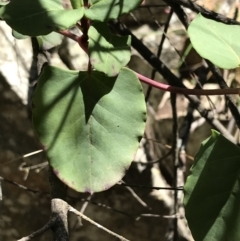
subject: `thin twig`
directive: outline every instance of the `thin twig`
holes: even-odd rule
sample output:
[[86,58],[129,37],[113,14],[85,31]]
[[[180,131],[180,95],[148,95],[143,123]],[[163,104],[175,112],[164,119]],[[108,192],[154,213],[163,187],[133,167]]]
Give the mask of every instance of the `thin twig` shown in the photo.
[[150,209],[146,203],[141,199],[131,187],[125,186],[125,187],[132,195],[143,207]]
[[14,159],[3,163],[0,163],[0,165],[3,165],[11,163],[16,161],[21,160],[30,156],[32,156],[40,153],[44,151],[45,150],[41,149],[36,151],[35,151],[24,155],[20,157]]
[[122,241],[129,241],[128,239],[124,238],[125,237],[119,235],[104,227],[98,223],[94,221],[80,212],[75,209],[71,206],[69,206],[69,212],[71,212],[78,216],[94,225],[99,228],[103,230],[113,236],[117,238]]
[[171,148],[167,153],[160,158],[159,158],[156,160],[146,162],[136,161],[135,162],[139,163],[137,164],[146,165],[152,165],[156,163],[160,163],[164,160],[169,156],[170,156],[172,152]]
[[144,185],[132,184],[119,182],[118,185],[124,186],[135,187],[140,188],[144,188],[156,190],[170,190],[183,191],[183,187],[175,187],[177,188],[169,187],[157,187]]
[[51,228],[54,224],[56,220],[57,219],[52,218],[54,219],[50,219],[48,223],[46,224],[41,228],[35,232],[33,233],[28,236],[22,238],[17,241],[27,241],[32,240],[32,239],[41,235]]
[[17,187],[25,190],[32,193],[37,194],[37,193],[44,194],[48,194],[49,196],[49,193],[47,192],[38,190],[32,189],[29,188],[14,181],[12,181],[1,176],[0,175],[0,180],[2,180],[12,185],[17,186]]
[[[174,168],[173,182],[173,186],[176,187],[177,187],[178,183],[178,174],[177,176],[179,165],[179,157],[178,152],[179,154],[178,145],[178,121],[177,117],[176,98],[176,94],[171,94],[171,101],[173,120],[173,129],[172,127],[173,133],[173,142],[172,146],[173,152],[173,158],[174,164],[173,168]],[[176,241],[178,240],[178,221],[179,220],[175,219],[173,221],[173,227],[174,233],[173,240]],[[174,193],[174,208],[173,212],[176,213],[178,212],[178,194],[175,190]]]
[[[90,201],[94,194],[91,194],[87,197],[86,202],[85,200],[80,210],[81,213],[84,213],[90,202]],[[82,225],[82,218],[80,217],[79,216],[75,226],[76,228],[77,222],[81,227]],[[73,229],[74,231],[74,228]]]
[[[128,217],[129,218],[135,218],[131,215],[129,215],[129,214],[114,208],[101,203],[86,199],[82,198],[76,198],[68,195],[67,198],[72,199],[70,200],[75,200],[83,202],[88,202],[96,206],[98,206],[112,211],[123,215]],[[0,176],[0,181],[2,181],[2,180],[8,183],[24,190],[32,193],[37,194],[50,195],[50,193],[45,191],[38,190],[29,188],[23,185],[17,183],[13,181],[7,179]]]
[[136,219],[137,221],[141,219],[140,218],[144,217],[157,218],[173,219],[176,219],[183,218],[178,212],[177,214],[167,215],[151,214],[143,214],[139,215]]

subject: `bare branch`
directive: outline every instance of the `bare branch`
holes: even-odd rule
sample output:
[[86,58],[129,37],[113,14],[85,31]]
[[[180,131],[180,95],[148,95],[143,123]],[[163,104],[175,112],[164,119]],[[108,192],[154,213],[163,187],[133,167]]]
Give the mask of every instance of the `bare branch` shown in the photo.
[[80,212],[73,208],[74,207],[69,206],[69,212],[71,212],[78,216],[94,225],[99,228],[103,230],[113,236],[117,238],[122,241],[129,241],[129,240],[119,235],[104,227],[98,223],[89,218]]
[[141,199],[131,187],[125,186],[125,187],[132,195],[142,206],[149,209],[148,205]]
[[0,181],[2,180],[12,185],[14,185],[20,188],[33,193],[36,194],[36,193],[47,194],[49,195],[50,193],[43,191],[32,189],[29,188],[25,186],[11,180],[5,178],[1,176],[0,177]]
[[22,238],[17,241],[27,241],[31,240],[36,237],[41,235],[47,231],[51,228],[52,228],[53,225],[55,221],[55,219],[50,219],[48,223],[46,224],[40,229],[33,233],[28,236]]
[[194,2],[190,0],[164,0],[167,4],[171,3],[180,5],[190,9],[195,12],[200,13],[204,16],[220,22],[227,24],[231,24],[240,25],[240,22],[237,21],[233,19],[226,17],[223,15],[213,11],[209,10],[206,9],[202,7]]
[[158,187],[143,185],[132,184],[119,182],[118,185],[125,186],[133,187],[144,188],[158,190],[172,190],[179,191],[183,191],[183,187],[175,187],[177,188],[169,187]]
[[0,165],[2,165],[9,164],[16,161],[21,160],[30,156],[31,156],[35,155],[44,151],[45,150],[41,149],[36,151],[35,151],[24,155],[20,157],[14,159],[3,163],[0,163]]

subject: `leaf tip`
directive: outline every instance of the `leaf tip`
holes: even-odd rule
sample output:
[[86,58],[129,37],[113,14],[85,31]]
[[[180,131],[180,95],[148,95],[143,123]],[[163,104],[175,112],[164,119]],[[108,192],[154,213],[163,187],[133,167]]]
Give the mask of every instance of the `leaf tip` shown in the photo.
[[213,129],[211,129],[212,136],[213,138],[217,138],[220,134],[220,133]]

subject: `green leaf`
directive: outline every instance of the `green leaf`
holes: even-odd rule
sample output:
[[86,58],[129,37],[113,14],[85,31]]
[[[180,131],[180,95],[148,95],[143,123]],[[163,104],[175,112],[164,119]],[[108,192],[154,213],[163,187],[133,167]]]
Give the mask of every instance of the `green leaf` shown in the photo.
[[184,188],[185,192],[184,203],[186,216],[191,231],[195,241],[215,241],[240,240],[240,231],[239,233],[240,218],[240,149],[224,137],[215,131],[213,131],[210,138],[203,142],[199,151],[195,158],[193,166],[191,170],[192,174],[188,177]]
[[88,72],[78,72],[62,70],[55,67],[45,66],[41,75],[33,98],[33,121],[34,127],[42,143],[47,150],[49,161],[58,177],[71,188],[81,192],[96,192],[108,189],[123,177],[131,162],[137,149],[139,140],[143,134],[145,125],[146,111],[144,97],[141,86],[134,72],[126,68],[122,69],[117,77],[107,77],[104,73],[93,71],[90,76]]
[[100,22],[106,21],[110,19],[115,19],[119,17],[120,15],[131,12],[132,10],[136,8],[141,4],[142,0],[90,0],[90,8],[85,10],[85,16],[90,19],[93,20],[102,21]]
[[62,42],[64,37],[61,35],[55,32],[53,32],[47,35],[39,36],[38,35],[37,39],[39,46],[40,49],[44,50],[48,50],[54,47],[59,46]]
[[70,0],[71,2],[72,7],[75,9],[80,8],[84,6],[83,0]]
[[29,38],[29,36],[20,34],[20,33],[14,30],[12,30],[12,34],[14,38],[15,36],[15,38],[20,40],[23,39]]
[[237,43],[240,38],[240,26],[234,25],[228,25],[205,18],[200,14],[191,22],[191,23],[188,29],[188,33],[193,46],[198,53],[204,58],[209,60],[216,65],[220,67],[225,69],[229,69],[236,68],[240,66],[240,45]]
[[[61,44],[64,37],[61,35],[55,32],[53,32],[47,35],[39,36],[36,37],[36,38],[38,42],[40,50],[48,50]],[[15,38],[20,40],[23,39],[29,38],[29,36],[25,35],[23,35],[14,30],[13,29],[12,34]]]
[[89,39],[89,49],[90,61],[94,68],[99,71],[103,72],[109,76],[116,76],[119,72],[122,67],[126,66],[130,59],[131,54],[130,52],[131,40],[130,36],[121,37],[112,35],[107,25],[108,24],[98,22],[93,24],[89,29],[88,33]]
[[73,27],[82,17],[84,13],[84,8],[75,9],[71,10],[65,10],[62,5],[62,0],[20,0],[11,0],[9,4],[1,8],[0,9],[0,17],[12,28],[23,35],[34,36],[44,35],[48,34],[53,31],[57,31],[67,29]]

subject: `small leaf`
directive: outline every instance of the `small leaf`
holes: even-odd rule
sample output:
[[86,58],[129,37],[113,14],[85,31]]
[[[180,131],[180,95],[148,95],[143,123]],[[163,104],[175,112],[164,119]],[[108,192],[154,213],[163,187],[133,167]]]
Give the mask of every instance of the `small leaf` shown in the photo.
[[141,4],[142,0],[90,0],[90,8],[85,10],[85,16],[90,19],[103,22],[108,20],[111,19],[115,19],[117,18],[123,14],[131,12],[132,10],[136,8]]
[[20,0],[11,0],[9,4],[1,8],[0,9],[0,17],[12,28],[23,35],[34,36],[44,35],[48,34],[53,31],[57,31],[66,29],[70,28],[76,24],[82,17],[84,13],[84,8],[75,9],[71,10],[65,10],[62,5],[62,0]]
[[59,46],[62,42],[64,37],[61,35],[55,32],[53,32],[47,35],[39,36],[38,35],[37,39],[39,46],[40,49],[44,50],[48,50],[54,47]]
[[240,231],[239,233],[240,218],[240,152],[239,148],[224,137],[215,131],[213,131],[210,138],[203,142],[199,151],[195,158],[193,166],[191,170],[191,174],[188,178],[184,188],[185,192],[184,202],[186,216],[191,231],[195,241],[215,241],[236,240],[240,240]]
[[89,49],[90,61],[94,68],[99,71],[103,72],[109,76],[116,76],[119,72],[122,67],[126,66],[130,59],[130,53],[131,37],[129,36],[121,37],[112,35],[108,27],[105,23],[96,22],[90,27],[88,32],[89,40]]
[[93,71],[90,76],[88,72],[78,72],[62,70],[55,67],[45,66],[41,75],[33,98],[33,123],[40,140],[47,150],[49,161],[58,177],[71,188],[81,192],[96,192],[108,189],[123,177],[131,162],[137,149],[140,138],[143,134],[145,125],[146,111],[145,103],[142,88],[134,72],[126,68],[122,69],[117,77],[107,77],[104,73]]
[[191,22],[191,23],[188,29],[188,33],[193,46],[198,53],[204,58],[209,60],[216,65],[224,69],[229,69],[236,68],[240,66],[240,45],[238,44],[238,40],[240,37],[240,26],[234,25],[228,25],[205,18],[200,14]]

